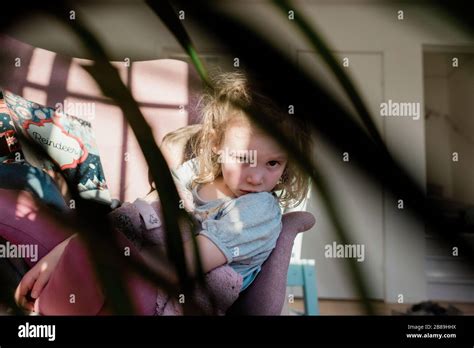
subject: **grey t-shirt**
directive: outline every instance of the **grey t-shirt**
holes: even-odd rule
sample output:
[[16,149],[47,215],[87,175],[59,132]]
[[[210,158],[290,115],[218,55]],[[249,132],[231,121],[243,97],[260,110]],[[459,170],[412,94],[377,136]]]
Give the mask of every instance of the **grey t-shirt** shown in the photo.
[[253,193],[234,198],[227,198],[205,201],[198,194],[199,184],[191,189],[191,183],[197,172],[197,162],[195,158],[184,163],[172,172],[177,184],[185,194],[192,195],[194,206],[193,214],[201,223],[202,229],[200,233],[210,239],[222,252],[225,256],[229,265],[244,278],[241,291],[248,287],[258,274],[264,261],[268,258],[275,245],[282,228],[281,216],[282,216],[278,200],[274,194],[267,192]]

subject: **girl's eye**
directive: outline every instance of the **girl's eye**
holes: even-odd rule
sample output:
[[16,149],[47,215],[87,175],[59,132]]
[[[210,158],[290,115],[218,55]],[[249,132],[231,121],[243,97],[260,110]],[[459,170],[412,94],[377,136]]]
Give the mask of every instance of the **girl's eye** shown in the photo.
[[280,163],[277,161],[268,161],[270,162],[266,162],[272,167],[274,167]]

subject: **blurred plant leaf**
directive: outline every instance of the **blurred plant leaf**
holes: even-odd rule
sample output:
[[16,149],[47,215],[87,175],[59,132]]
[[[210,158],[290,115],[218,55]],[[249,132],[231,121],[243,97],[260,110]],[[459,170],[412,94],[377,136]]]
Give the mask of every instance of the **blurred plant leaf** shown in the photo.
[[[147,4],[155,14],[163,22],[178,41],[182,47],[189,56],[200,77],[204,84],[211,88],[212,88],[211,84],[208,78],[208,74],[192,42],[190,37],[168,0],[157,1],[149,0],[145,0]],[[203,272],[199,250],[195,239],[193,239],[194,252],[197,257],[197,267],[198,279],[200,283],[204,284]]]
[[156,1],[150,0],[146,0],[146,2],[154,12],[168,28],[184,49],[188,54],[202,80],[205,84],[210,85],[207,72],[191,40],[191,39],[168,0]]
[[[262,93],[277,101],[284,110],[290,104],[295,106],[296,116],[309,123],[314,130],[340,151],[350,150],[352,160],[370,177],[376,182],[384,185],[397,197],[401,197],[407,202],[406,207],[417,214],[418,218],[430,225],[439,235],[449,241],[453,241],[450,222],[443,217],[438,206],[427,201],[423,190],[380,144],[371,130],[372,139],[358,126],[332,96],[325,92],[324,88],[311,79],[298,67],[256,33],[229,15],[218,10],[215,2],[186,3],[192,15],[190,17],[208,31],[209,36],[217,37],[219,42],[241,59],[255,78],[260,81]],[[74,29],[96,59],[96,65],[89,70],[97,80],[106,95],[112,96],[122,108],[132,127],[140,143],[156,183],[162,182],[173,185],[163,158],[151,136],[151,132],[132,97],[121,82],[115,70],[108,64],[107,57],[99,44],[85,28],[75,23]],[[307,155],[298,151],[291,140],[286,138],[282,130],[267,121],[258,109],[246,110],[275,137],[298,161],[300,166],[310,174],[320,192],[341,240],[347,240],[345,231],[319,169]],[[196,53],[187,34],[176,28],[178,39],[190,56],[202,78],[206,79],[203,67],[199,67]],[[351,265],[356,286],[362,298],[367,299],[364,283],[354,261]],[[165,184],[158,192],[167,196],[166,202],[176,202],[173,206],[167,208],[170,212],[177,207],[177,192],[172,187],[169,193]],[[356,108],[362,115],[366,109],[354,88],[345,86],[347,92],[352,101],[361,102]],[[162,15],[166,17],[164,21],[170,29],[176,27],[177,18],[172,8],[168,8]],[[67,16],[61,17],[66,12],[50,7],[48,11],[64,22]],[[317,36],[312,38],[314,45],[319,45],[322,52],[331,52]],[[165,224],[172,234],[180,236],[178,223],[175,230],[169,227],[165,217]],[[12,23],[16,16],[9,13],[8,21],[0,23],[4,27]],[[160,7],[153,1],[146,1],[156,12]],[[343,85],[348,83],[344,76],[338,77]],[[466,20],[470,13],[464,12],[459,15]],[[164,179],[158,180],[158,174],[169,175]],[[363,122],[369,130],[366,122],[371,122],[370,116]],[[183,272],[179,279],[188,278]],[[472,257],[472,248],[466,256]],[[158,159],[153,161],[153,155],[158,155]],[[283,9],[286,3],[279,2]],[[307,30],[305,23],[299,23]],[[175,256],[184,256],[178,252]],[[171,213],[168,219],[173,219]]]
[[468,0],[446,1],[436,0],[431,3],[437,7],[437,15],[439,15],[449,19],[456,27],[460,28],[470,35],[472,36],[474,32],[473,9],[473,5],[472,1]]
[[[223,46],[239,58],[250,72],[254,79],[261,82],[261,89],[263,93],[279,103],[284,111],[288,105],[295,105],[296,115],[310,124],[315,131],[341,152],[350,150],[353,162],[377,183],[384,185],[396,197],[402,197],[406,203],[405,207],[416,214],[419,219],[429,225],[442,237],[449,241],[453,241],[454,237],[451,233],[451,223],[442,216],[440,208],[426,199],[424,192],[405,170],[392,157],[389,153],[379,146],[356,124],[342,107],[317,82],[312,80],[298,67],[283,54],[272,46],[257,33],[244,25],[226,12],[218,10],[218,6],[211,2],[199,2],[199,6],[195,3],[186,3],[191,18],[203,28]],[[320,176],[314,170],[314,163],[305,154],[293,152],[300,165],[310,173],[318,189],[321,189]],[[275,138],[291,152],[296,149],[280,134],[274,131]],[[324,187],[322,197],[331,215],[336,212]],[[347,240],[339,225],[338,218],[331,217],[341,240]],[[353,279],[358,287],[359,294],[364,298],[362,282],[356,273]],[[272,124],[264,123],[268,130]],[[472,249],[467,253],[472,259]]]
[[[296,25],[307,38],[310,43],[321,56],[333,74],[337,79],[351,101],[363,123],[377,145],[383,149],[385,149],[385,145],[375,125],[369,112],[356,89],[351,79],[343,70],[331,52],[329,46],[318,32],[311,26],[309,22],[305,20],[303,13],[297,11],[293,21]],[[283,15],[287,17],[289,11],[295,8],[290,6],[289,1],[283,0],[275,0],[274,2],[279,9],[281,9]]]
[[[181,293],[187,294],[194,286],[194,282],[189,275],[185,263],[183,245],[178,222],[188,223],[195,229],[194,223],[183,210],[178,208],[178,195],[167,166],[162,155],[155,143],[150,129],[140,112],[135,101],[121,81],[117,72],[107,60],[107,56],[100,44],[85,26],[77,19],[71,22],[68,18],[67,1],[62,3],[34,5],[29,7],[27,12],[20,6],[14,8],[9,14],[10,21],[4,22],[1,28],[4,29],[13,24],[16,16],[25,18],[28,13],[33,14],[41,12],[51,15],[71,29],[76,34],[95,60],[95,65],[85,68],[97,82],[105,94],[115,100],[122,109],[132,128],[137,138],[144,154],[156,183],[158,191],[161,197],[164,217],[164,223],[166,227],[168,254],[176,266],[181,286]],[[105,290],[109,294],[111,302],[118,314],[132,314],[130,302],[127,297],[123,283],[116,278],[109,268],[100,268],[105,264],[114,265],[106,255],[110,256],[110,253],[102,253],[113,245],[103,245],[102,252],[96,250],[101,239],[97,239],[99,235],[103,236],[105,232],[97,227],[111,229],[105,219],[97,219],[97,206],[88,202],[84,202],[77,209],[85,219],[93,222],[86,231],[100,232],[96,235],[92,233],[85,236],[92,253],[93,258],[98,268],[97,272],[101,276]],[[193,300],[186,301],[185,310],[193,305]],[[151,272],[142,268],[141,273],[149,276]],[[82,200],[77,195],[77,201]],[[135,262],[132,266],[139,266]]]
[[79,18],[71,22],[63,14],[66,8],[59,12],[56,5],[49,8],[50,14],[54,14],[57,18],[70,27],[79,38],[94,60],[95,65],[84,67],[96,81],[105,95],[113,99],[122,110],[134,133],[150,169],[158,191],[163,211],[165,229],[167,238],[167,249],[170,260],[175,264],[180,283],[185,294],[189,294],[194,284],[187,270],[179,221],[188,221],[194,227],[194,223],[183,210],[179,208],[179,197],[164,158],[155,142],[151,129],[145,120],[135,100],[122,82],[116,69],[110,64],[106,53],[96,38],[84,25]]

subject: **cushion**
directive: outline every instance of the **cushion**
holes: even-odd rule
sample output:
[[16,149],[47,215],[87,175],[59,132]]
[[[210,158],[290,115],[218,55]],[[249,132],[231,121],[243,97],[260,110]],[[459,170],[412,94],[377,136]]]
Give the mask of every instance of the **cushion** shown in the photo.
[[43,203],[59,211],[66,211],[69,209],[61,192],[53,179],[45,172],[25,162],[23,163],[18,163],[0,164],[0,188],[11,190],[24,190],[31,193]]
[[[109,203],[111,201],[94,136],[89,122],[80,118],[64,113],[62,106],[56,110],[50,107],[43,106],[25,99],[6,90],[4,96],[6,105],[18,130],[21,130],[22,134],[45,151],[55,163],[70,185],[75,185],[81,197],[88,199],[93,199]],[[39,152],[34,155],[39,156],[39,162],[48,162],[44,155]]]
[[14,124],[11,118],[9,110],[4,101],[3,96],[0,89],[0,163],[22,162],[24,158],[19,141],[17,132]]

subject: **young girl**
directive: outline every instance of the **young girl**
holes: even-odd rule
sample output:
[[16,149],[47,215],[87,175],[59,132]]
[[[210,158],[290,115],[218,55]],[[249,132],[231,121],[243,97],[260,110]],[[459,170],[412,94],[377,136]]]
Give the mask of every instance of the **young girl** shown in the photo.
[[[310,179],[296,165],[281,146],[252,121],[250,117],[236,104],[246,108],[256,105],[271,118],[271,122],[281,127],[290,139],[295,140],[300,150],[311,151],[311,140],[307,127],[299,125],[295,117],[281,112],[266,98],[254,92],[243,74],[234,72],[217,75],[213,80],[215,89],[204,94],[200,104],[202,119],[200,130],[193,126],[190,132],[193,136],[190,153],[195,156],[179,166],[174,160],[181,155],[175,152],[172,141],[165,141],[162,147],[163,153],[168,162],[186,209],[194,215],[202,227],[196,238],[204,272],[208,272],[226,263],[242,276],[243,280],[241,291],[247,288],[254,280],[260,271],[263,264],[274,248],[282,227],[281,208],[298,205],[306,196]],[[64,248],[66,241],[48,254],[49,267],[44,268],[37,264],[25,277],[17,292],[17,298],[25,297],[29,290],[33,289],[31,296],[37,298],[48,279]],[[196,262],[191,241],[187,241],[184,248],[187,263],[191,272],[195,271]],[[171,135],[164,139],[172,140]],[[181,154],[184,149],[181,143]]]
[[179,189],[191,199],[192,204],[190,208],[201,224],[202,230],[197,237],[210,253],[202,256],[204,265],[211,269],[225,263],[229,265],[243,277],[242,291],[249,286],[255,278],[274,247],[281,230],[281,207],[296,205],[306,196],[308,188],[308,177],[298,169],[278,143],[255,124],[235,103],[249,108],[255,102],[293,139],[299,139],[298,146],[303,150],[311,149],[310,138],[305,129],[297,126],[296,121],[290,115],[281,113],[268,99],[252,93],[245,76],[239,73],[219,74],[214,80],[215,91],[204,95],[201,103],[202,127],[195,140],[191,142],[196,157],[173,170]]

